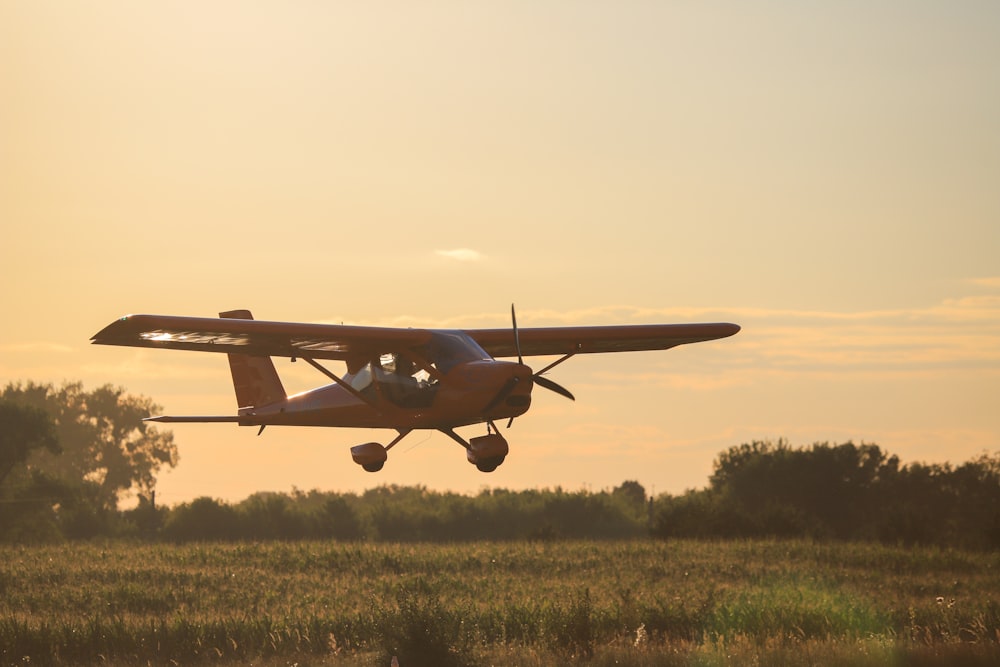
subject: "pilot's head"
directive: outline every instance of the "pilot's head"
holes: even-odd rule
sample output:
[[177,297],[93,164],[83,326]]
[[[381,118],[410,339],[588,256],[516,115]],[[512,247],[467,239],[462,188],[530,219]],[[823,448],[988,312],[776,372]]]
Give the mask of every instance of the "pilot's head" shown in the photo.
[[395,361],[395,373],[398,375],[412,375],[414,371],[414,364],[401,356],[397,355]]

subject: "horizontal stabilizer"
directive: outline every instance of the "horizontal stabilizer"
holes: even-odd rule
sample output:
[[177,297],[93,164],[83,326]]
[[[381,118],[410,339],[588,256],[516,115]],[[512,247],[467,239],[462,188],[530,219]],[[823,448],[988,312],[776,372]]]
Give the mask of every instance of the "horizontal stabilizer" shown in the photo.
[[238,416],[164,416],[146,417],[143,421],[174,423],[238,423],[242,420],[247,420]]

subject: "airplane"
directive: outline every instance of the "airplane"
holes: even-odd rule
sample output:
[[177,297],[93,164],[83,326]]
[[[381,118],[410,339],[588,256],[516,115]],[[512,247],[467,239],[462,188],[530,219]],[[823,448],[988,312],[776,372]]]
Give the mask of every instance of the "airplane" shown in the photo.
[[[465,448],[468,461],[484,472],[492,472],[504,461],[510,450],[495,421],[508,420],[507,428],[530,408],[533,388],[537,385],[575,401],[571,392],[546,376],[549,371],[578,354],[659,350],[732,336],[741,329],[734,323],[711,323],[518,328],[513,305],[511,309],[512,328],[462,330],[398,328],[254,320],[249,310],[220,312],[219,318],[129,314],[113,322],[92,337],[95,344],[227,353],[238,405],[237,415],[201,416],[152,416],[147,421],[175,423],[228,423],[259,427],[258,436],[266,426],[306,426],[395,429],[397,435],[386,445],[371,441],[351,448],[352,459],[369,473],[383,469],[389,450],[415,429],[438,430]],[[292,396],[285,393],[271,357],[302,360],[330,379],[330,383]],[[486,435],[464,439],[454,429],[475,424],[486,424]],[[524,356],[559,356],[537,372],[524,363]],[[344,361],[347,373],[339,377],[318,360]],[[517,362],[496,359],[517,357]]]

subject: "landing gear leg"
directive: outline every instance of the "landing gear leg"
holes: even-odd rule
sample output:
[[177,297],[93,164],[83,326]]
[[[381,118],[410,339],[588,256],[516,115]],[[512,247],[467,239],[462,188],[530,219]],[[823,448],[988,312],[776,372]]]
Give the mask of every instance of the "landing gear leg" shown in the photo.
[[408,429],[409,430],[405,430],[399,431],[399,435],[395,438],[387,445],[385,447],[386,452],[390,449],[400,441],[407,435],[412,431]]

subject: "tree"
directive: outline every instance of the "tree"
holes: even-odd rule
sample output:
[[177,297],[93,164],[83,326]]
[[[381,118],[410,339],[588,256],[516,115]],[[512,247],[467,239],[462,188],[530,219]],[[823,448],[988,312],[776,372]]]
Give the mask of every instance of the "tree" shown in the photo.
[[106,508],[114,509],[120,497],[131,491],[147,495],[155,485],[156,474],[163,465],[176,466],[178,458],[177,449],[171,432],[162,432],[144,422],[143,418],[161,409],[145,396],[127,394],[123,388],[104,385],[92,391],[85,392],[81,382],[67,383],[57,389],[51,384],[38,384],[30,382],[25,385],[10,383],[0,392],[0,399],[45,411],[53,421],[58,439],[63,451],[58,456],[52,450],[36,451],[28,459],[28,466],[54,476],[69,480],[92,482],[98,486],[101,504]]
[[19,466],[25,464],[30,454],[36,450],[45,450],[56,455],[61,451],[52,421],[45,411],[37,407],[21,405],[5,400],[0,402],[0,484]]
[[174,508],[167,519],[164,528],[164,535],[168,538],[177,541],[189,541],[226,540],[239,538],[237,512],[233,507],[219,500],[204,496]]
[[52,504],[62,500],[64,488],[59,483],[27,468],[27,460],[37,449],[57,453],[60,449],[52,420],[43,410],[31,406],[19,405],[10,401],[0,400],[0,502],[0,540],[29,541],[52,541],[58,539],[60,535]]
[[644,510],[646,501],[646,492],[643,486],[639,482],[632,480],[626,480],[612,491],[613,495],[623,498],[631,505],[632,505]]

